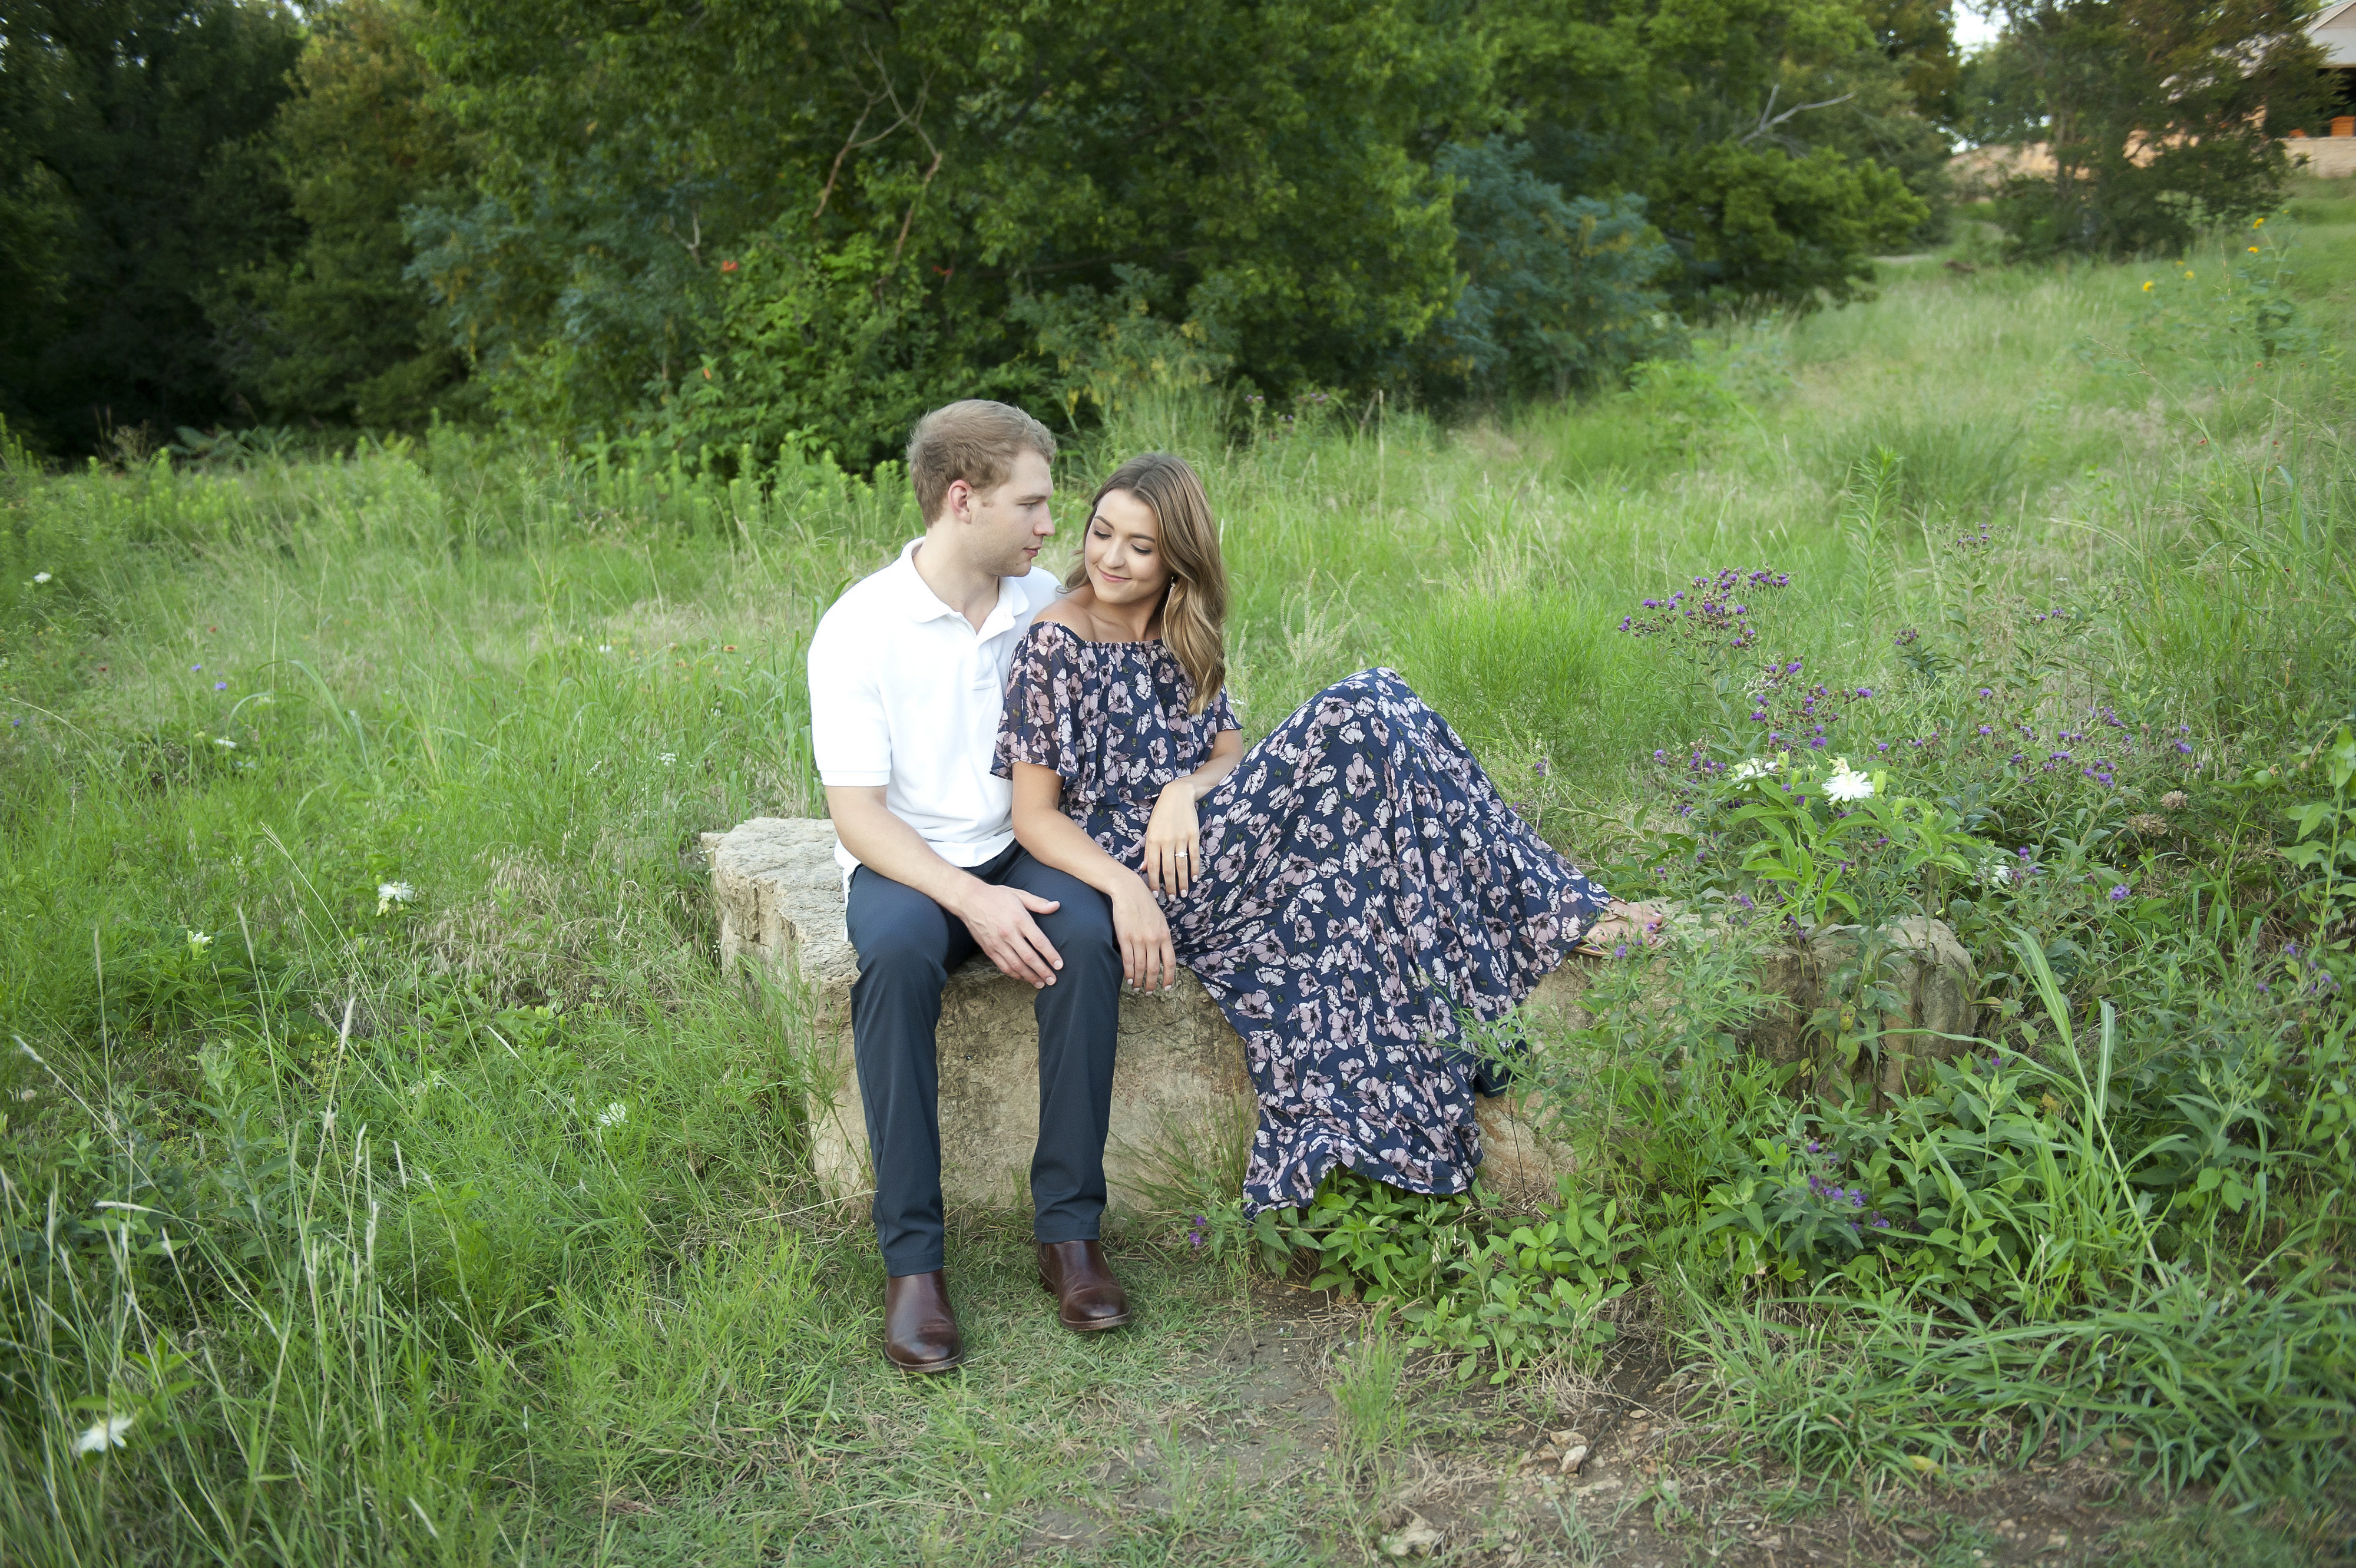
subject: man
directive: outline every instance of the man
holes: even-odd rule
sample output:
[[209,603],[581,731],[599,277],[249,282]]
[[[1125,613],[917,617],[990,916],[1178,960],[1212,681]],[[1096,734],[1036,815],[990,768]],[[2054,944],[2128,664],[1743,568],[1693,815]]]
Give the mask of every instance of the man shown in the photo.
[[962,1339],[946,1288],[935,1037],[946,975],[979,949],[1003,972],[1035,985],[1040,1058],[1040,1129],[1031,1175],[1040,1272],[1066,1327],[1088,1333],[1127,1324],[1129,1304],[1098,1247],[1121,967],[1107,899],[1072,876],[1037,863],[1012,841],[1010,784],[990,769],[1014,646],[1057,585],[1034,562],[1052,530],[1051,433],[1019,409],[975,399],[933,411],[915,427],[906,465],[926,530],[891,565],[851,587],[820,620],[808,655],[814,750],[847,877],[847,925],[860,964],[851,996],[855,1058],[876,1183],[873,1214],[887,1272],[885,1356],[909,1373],[946,1372],[962,1362]]

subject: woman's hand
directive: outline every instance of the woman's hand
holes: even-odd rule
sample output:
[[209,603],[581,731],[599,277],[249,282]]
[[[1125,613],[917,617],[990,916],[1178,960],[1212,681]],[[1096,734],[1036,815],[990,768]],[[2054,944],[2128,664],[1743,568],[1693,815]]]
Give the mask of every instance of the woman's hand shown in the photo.
[[1163,988],[1174,983],[1178,968],[1167,919],[1144,881],[1131,877],[1111,897],[1111,908],[1126,980],[1139,990]]
[[1153,891],[1182,897],[1194,883],[1199,868],[1200,837],[1195,790],[1191,779],[1182,779],[1172,782],[1161,791],[1143,840],[1145,885]]

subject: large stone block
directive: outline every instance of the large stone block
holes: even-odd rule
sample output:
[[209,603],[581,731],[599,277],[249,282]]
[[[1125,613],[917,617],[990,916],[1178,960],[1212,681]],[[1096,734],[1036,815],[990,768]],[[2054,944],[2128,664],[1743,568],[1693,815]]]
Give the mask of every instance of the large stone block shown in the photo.
[[[844,928],[843,892],[826,820],[760,818],[705,839],[720,915],[723,966],[745,961],[807,986],[831,1092],[813,1107],[816,1172],[829,1195],[850,1199],[873,1188],[862,1111],[852,1063],[848,997],[857,963]],[[1107,1165],[1113,1207],[1133,1212],[1153,1208],[1155,1193],[1188,1168],[1240,1173],[1239,1154],[1257,1113],[1241,1041],[1200,983],[1184,975],[1173,990],[1122,996]],[[944,1192],[951,1203],[1027,1207],[1027,1172],[1037,1129],[1038,1092],[1033,991],[976,957],[949,976],[937,1037]],[[1512,1095],[1481,1101],[1484,1182],[1506,1193],[1551,1192],[1557,1173],[1569,1169],[1567,1153],[1537,1138]],[[1528,1006],[1571,1009],[1587,975],[1576,960],[1544,983]]]
[[[832,827],[827,820],[761,818],[704,838],[720,915],[723,966],[745,961],[807,987],[828,1090],[812,1108],[816,1171],[827,1193],[848,1199],[873,1188],[862,1112],[852,1061],[848,997],[857,963],[846,933]],[[1187,1170],[1240,1176],[1241,1152],[1258,1112],[1240,1039],[1200,983],[1185,975],[1173,990],[1122,996],[1107,1173],[1115,1208],[1147,1210]],[[1027,1172],[1037,1129],[1038,1080],[1032,989],[976,957],[948,977],[938,1036],[944,1192],[952,1203],[1027,1207]],[[1919,1087],[1919,1060],[1959,1052],[1976,1022],[1973,963],[1944,923],[1916,918],[1883,929],[1877,946],[1882,975],[1905,1004],[1882,1020],[1885,1054],[1879,1090],[1890,1096]],[[1808,1018],[1868,948],[1861,928],[1840,925],[1768,953],[1757,979],[1777,1003],[1745,1035],[1747,1045],[1773,1060],[1793,1062],[1826,1047],[1809,1036]],[[1572,1165],[1567,1150],[1538,1136],[1522,1095],[1481,1101],[1484,1183],[1512,1197],[1542,1197]],[[1524,1006],[1575,1026],[1586,1022],[1578,1003],[1599,961],[1574,958],[1546,980]]]
[[1761,988],[1778,1000],[1747,1035],[1751,1047],[1778,1063],[1812,1059],[1821,1066],[1828,1046],[1821,1034],[1810,1037],[1810,1016],[1838,994],[1856,994],[1864,968],[1875,969],[1883,989],[1901,1000],[1878,1021],[1882,1058],[1875,1088],[1885,1099],[1922,1090],[1924,1060],[1950,1058],[1965,1050],[1976,1025],[1977,976],[1970,957],[1946,923],[1912,916],[1870,933],[1858,925],[1831,925],[1772,952],[1760,975]]

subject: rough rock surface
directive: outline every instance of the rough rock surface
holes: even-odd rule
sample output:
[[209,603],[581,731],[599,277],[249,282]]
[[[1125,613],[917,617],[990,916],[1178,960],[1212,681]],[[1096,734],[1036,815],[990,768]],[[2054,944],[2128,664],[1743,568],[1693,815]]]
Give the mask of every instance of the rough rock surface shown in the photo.
[[[1774,954],[1760,975],[1761,988],[1781,999],[1780,1004],[1754,1026],[1747,1037],[1751,1048],[1777,1062],[1795,1061],[1813,1054],[1805,1026],[1811,1013],[1825,1004],[1827,989],[1869,959],[1879,968],[1883,983],[1905,1000],[1903,1009],[1890,1009],[1880,1021],[1883,1059],[1877,1087],[1888,1097],[1922,1089],[1922,1061],[1952,1058],[1964,1050],[1976,1023],[1977,976],[1971,960],[1947,924],[1912,916],[1881,929],[1874,941],[1859,925],[1829,926]],[[1826,1047],[1818,1042],[1812,1050],[1820,1059]]]
[[[704,838],[719,910],[723,967],[745,960],[806,987],[830,1094],[813,1106],[816,1172],[830,1195],[849,1199],[872,1189],[862,1104],[853,1070],[848,999],[857,963],[844,928],[842,886],[829,821],[761,817]],[[1257,1107],[1239,1038],[1198,983],[1186,975],[1169,992],[1123,994],[1107,1165],[1114,1208],[1133,1212],[1173,1209],[1182,1188],[1235,1189]],[[1031,989],[975,957],[948,978],[938,1036],[944,1193],[952,1203],[1027,1207],[1027,1173],[1037,1126],[1036,1035]],[[1944,923],[1915,918],[1885,928],[1877,950],[1884,979],[1907,1003],[1882,1021],[1886,1053],[1879,1089],[1890,1095],[1921,1087],[1920,1059],[1956,1054],[1976,1025],[1976,978],[1968,957]],[[1798,1061],[1811,1052],[1805,1025],[1831,983],[1866,954],[1868,935],[1857,926],[1831,927],[1768,958],[1759,984],[1781,1001],[1745,1035],[1748,1045],[1774,1061]],[[1569,1152],[1537,1136],[1519,1096],[1481,1101],[1484,1183],[1508,1196],[1541,1197],[1570,1165]],[[1577,1004],[1596,961],[1574,958],[1542,984],[1526,1005],[1584,1023]]]
[[[704,839],[720,913],[723,967],[745,960],[807,986],[832,1096],[813,1108],[816,1171],[829,1194],[848,1199],[872,1189],[862,1111],[852,1063],[848,997],[857,963],[844,928],[842,887],[830,822],[817,819],[757,818]],[[1241,1152],[1257,1111],[1240,1040],[1205,990],[1188,975],[1169,992],[1123,994],[1107,1169],[1114,1208],[1133,1212],[1172,1208],[1156,1197],[1200,1172],[1228,1187],[1240,1185]],[[1038,1122],[1036,1038],[1032,990],[976,957],[949,976],[938,1035],[944,1193],[952,1203],[1027,1207],[1027,1172]],[[1568,1154],[1539,1141],[1508,1096],[1481,1101],[1484,1181],[1503,1191],[1550,1190]],[[1567,1008],[1586,982],[1580,960],[1542,985],[1531,1006]]]

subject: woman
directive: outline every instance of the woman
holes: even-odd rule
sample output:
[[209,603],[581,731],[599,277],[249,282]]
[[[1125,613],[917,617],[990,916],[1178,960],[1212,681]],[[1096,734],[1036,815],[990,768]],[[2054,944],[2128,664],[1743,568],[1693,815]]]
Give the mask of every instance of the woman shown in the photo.
[[994,769],[1012,780],[1014,832],[1032,855],[1091,885],[1108,897],[1130,983],[1166,987],[1182,963],[1197,974],[1243,1037],[1261,1110],[1244,1187],[1248,1210],[1305,1203],[1335,1163],[1411,1191],[1462,1192],[1481,1157],[1472,1093],[1495,1088],[1460,1042],[1462,1015],[1497,1017],[1584,940],[1610,940],[1635,918],[1551,851],[1505,804],[1453,731],[1390,670],[1367,670],[1325,690],[1247,753],[1224,687],[1223,620],[1227,593],[1215,522],[1197,476],[1178,457],[1152,453],[1122,465],[1095,495],[1065,596],[1040,614],[1016,650]]

